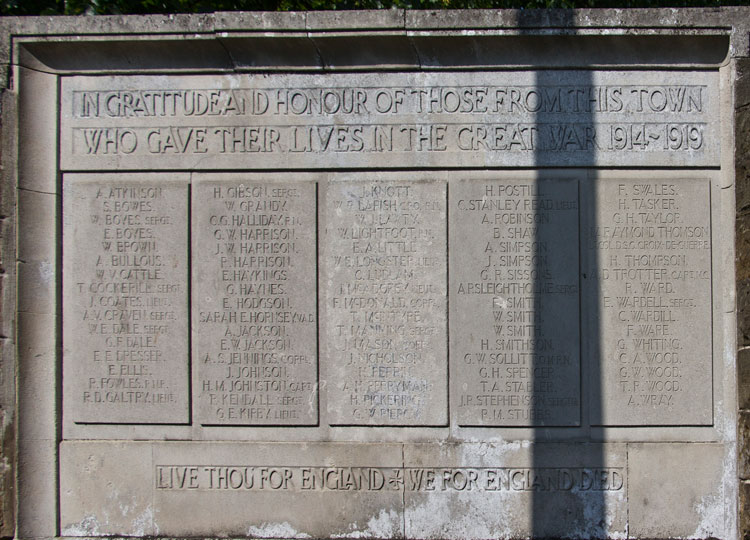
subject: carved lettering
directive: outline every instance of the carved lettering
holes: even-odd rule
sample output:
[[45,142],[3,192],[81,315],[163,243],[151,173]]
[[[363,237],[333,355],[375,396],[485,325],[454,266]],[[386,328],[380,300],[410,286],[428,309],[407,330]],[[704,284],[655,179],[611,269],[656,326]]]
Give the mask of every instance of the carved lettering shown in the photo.
[[496,467],[382,467],[322,466],[194,465],[156,465],[154,473],[156,491],[228,491],[283,492],[377,492],[386,491],[409,492],[474,492],[478,493],[623,491],[625,484],[625,469],[620,467],[599,468],[569,467],[519,468]]
[[453,183],[450,188],[451,286],[452,369],[459,425],[575,425],[579,423],[578,266],[578,205],[577,182],[570,180],[492,182],[466,181]]
[[119,167],[142,167],[144,159],[154,167],[245,168],[243,156],[253,155],[254,167],[276,168],[281,158],[292,168],[361,166],[362,158],[383,156],[388,166],[413,166],[415,158],[434,166],[589,165],[594,154],[599,165],[717,165],[720,145],[717,134],[718,84],[714,74],[674,71],[667,85],[657,73],[636,71],[608,74],[606,85],[576,71],[560,71],[557,85],[537,85],[529,73],[451,74],[327,75],[325,84],[306,75],[270,75],[258,81],[243,75],[226,76],[233,89],[211,88],[213,79],[195,75],[165,90],[151,76],[121,77],[110,80],[80,77],[63,82],[63,166],[89,167],[116,156]]
[[311,183],[260,183],[229,181],[198,181],[194,186],[193,314],[194,362],[198,371],[198,419],[204,424],[251,425],[308,425],[317,423],[317,346],[315,185]]
[[599,183],[597,201],[602,201],[588,230],[588,249],[595,263],[587,279],[590,285],[589,294],[598,296],[592,307],[593,316],[601,321],[602,387],[595,386],[594,392],[601,392],[601,413],[596,414],[595,422],[612,425],[633,424],[656,425],[683,424],[710,424],[712,419],[711,360],[711,238],[708,181],[695,179],[673,180],[621,180]]
[[325,307],[327,314],[327,355],[328,413],[332,424],[379,425],[444,425],[447,421],[446,301],[445,184],[434,182],[363,182],[330,182],[327,189],[324,261],[326,269]]
[[109,179],[93,177],[64,178],[64,298],[64,385],[67,412],[75,422],[146,423],[184,423],[188,420],[187,319],[187,237],[184,222],[187,217],[187,185],[170,181],[154,182],[120,176]]

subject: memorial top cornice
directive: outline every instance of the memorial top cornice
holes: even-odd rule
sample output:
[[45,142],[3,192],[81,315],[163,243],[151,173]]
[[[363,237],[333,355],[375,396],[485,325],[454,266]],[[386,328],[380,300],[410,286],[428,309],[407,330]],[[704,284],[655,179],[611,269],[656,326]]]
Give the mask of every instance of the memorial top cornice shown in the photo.
[[742,25],[750,29],[750,23],[739,19],[750,12],[750,6],[728,6],[713,8],[588,9],[538,9],[406,10],[402,9],[288,12],[219,12],[200,14],[65,16],[0,17],[3,31],[16,35],[77,35],[155,33],[205,33],[229,31],[263,32],[310,31],[415,30],[512,29],[587,29],[622,28],[645,29],[715,28],[730,29]]
[[750,7],[713,8],[607,9],[553,10],[472,10],[422,11],[400,10],[289,12],[220,12],[208,14],[0,17],[0,67],[5,73],[12,64],[54,73],[213,72],[482,69],[497,67],[517,69],[562,68],[586,66],[594,68],[625,64],[634,67],[655,67],[718,66],[730,59],[750,55]]

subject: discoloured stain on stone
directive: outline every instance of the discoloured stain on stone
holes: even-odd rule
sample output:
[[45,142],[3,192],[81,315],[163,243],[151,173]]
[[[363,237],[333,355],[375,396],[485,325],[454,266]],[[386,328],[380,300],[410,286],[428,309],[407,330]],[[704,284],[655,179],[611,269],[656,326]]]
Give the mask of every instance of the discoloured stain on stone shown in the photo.
[[282,523],[264,523],[258,526],[253,525],[249,527],[247,532],[248,536],[255,538],[310,538],[310,535],[296,531],[289,523],[286,522]]

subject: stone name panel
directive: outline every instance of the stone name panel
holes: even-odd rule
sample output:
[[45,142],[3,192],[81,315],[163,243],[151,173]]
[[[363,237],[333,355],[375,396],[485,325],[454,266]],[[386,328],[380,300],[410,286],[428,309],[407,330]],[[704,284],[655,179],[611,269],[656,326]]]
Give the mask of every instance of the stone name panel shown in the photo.
[[367,425],[447,425],[448,365],[446,314],[447,310],[446,183],[441,181],[407,181],[400,182],[360,181],[338,181],[327,184],[325,205],[325,232],[323,236],[323,284],[327,332],[325,374],[328,402],[328,416],[332,424]]
[[63,336],[64,396],[67,414],[77,423],[187,423],[190,417],[187,258],[187,229],[188,185],[186,181],[135,175],[92,175],[87,178],[66,175],[63,180],[63,291],[65,302],[63,313]]
[[712,401],[713,397],[710,185],[708,179],[654,180],[645,178],[636,180],[615,180],[596,183],[596,206],[585,232],[585,247],[590,257],[588,298],[591,303],[588,312],[593,333],[589,340],[600,352],[601,386],[593,385],[593,422],[605,425],[711,425],[713,420]]
[[578,181],[569,180],[465,181],[452,183],[450,187],[451,319],[451,359],[459,426],[507,426],[578,425],[580,421],[580,382],[578,237],[579,233]]
[[168,81],[156,76],[113,76],[64,78],[62,84],[61,121],[61,165],[65,170],[117,169],[246,169],[250,158],[253,168],[278,168],[282,160],[286,168],[380,167],[590,166],[718,166],[720,153],[718,73],[674,70],[669,72],[623,71],[556,71],[553,76],[536,76],[533,71],[477,73],[385,73],[373,74],[185,76]]
[[316,186],[313,182],[277,183],[223,180],[217,181],[202,180],[193,183],[193,247],[192,254],[193,364],[197,366],[198,420],[204,424],[255,425],[314,425],[318,422],[317,389],[317,319]]
[[[580,426],[582,418],[581,380],[589,394],[592,425],[711,425],[713,421],[712,303],[710,183],[706,178],[592,179],[571,172],[539,178],[481,174],[452,179],[402,173],[379,178],[355,173],[296,179],[289,175],[179,174],[66,174],[63,184],[63,356],[65,416],[75,423],[185,424],[194,421],[203,426],[430,426],[485,427]],[[581,355],[588,350],[592,359],[582,364]]]

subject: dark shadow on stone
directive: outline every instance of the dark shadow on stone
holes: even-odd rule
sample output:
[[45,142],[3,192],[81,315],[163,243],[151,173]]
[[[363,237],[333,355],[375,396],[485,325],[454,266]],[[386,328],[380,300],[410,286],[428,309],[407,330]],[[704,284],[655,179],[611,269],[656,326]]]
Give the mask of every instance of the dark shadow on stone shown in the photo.
[[[534,119],[537,137],[534,149],[540,198],[570,199],[569,193],[578,201],[577,225],[566,234],[563,247],[552,244],[561,242],[560,233],[551,225],[537,227],[537,243],[555,250],[553,257],[537,257],[534,268],[536,297],[535,306],[538,335],[533,339],[532,367],[548,368],[550,355],[570,354],[571,366],[555,366],[552,379],[540,378],[541,370],[535,370],[532,407],[541,412],[533,424],[532,469],[542,481],[532,489],[531,520],[531,538],[604,538],[608,536],[606,492],[591,488],[593,480],[605,465],[603,444],[591,441],[592,411],[601,411],[600,313],[597,288],[585,285],[598,275],[596,258],[584,256],[586,231],[595,225],[591,205],[596,204],[595,187],[598,180],[595,170],[597,163],[596,148],[587,142],[582,149],[574,144],[552,144],[565,129],[578,130],[579,134],[595,129],[594,107],[590,106],[588,91],[594,84],[593,71],[584,67],[573,49],[575,42],[567,38],[557,55],[578,59],[569,72],[537,68],[534,79],[537,92],[562,86],[562,98],[581,104],[575,114],[567,115],[554,106],[540,108]],[[560,11],[562,31],[575,35],[576,19],[574,10]],[[577,169],[561,175],[561,169],[543,169],[552,165],[559,166],[573,150],[575,156],[571,162]],[[570,278],[576,290],[566,303],[561,297],[560,285],[570,284]],[[580,438],[562,437],[565,430],[573,429],[580,424]],[[525,29],[528,12],[518,11],[518,26]],[[549,401],[551,397],[563,397],[568,406]],[[568,482],[553,483],[566,475],[574,480]],[[558,188],[565,182],[574,183],[567,190]],[[564,336],[569,329],[578,330],[578,335]],[[567,384],[567,391],[554,388],[556,384]],[[572,276],[567,265],[575,265],[576,273]],[[577,306],[578,310],[567,310],[571,306]],[[567,409],[562,415],[559,407]]]

